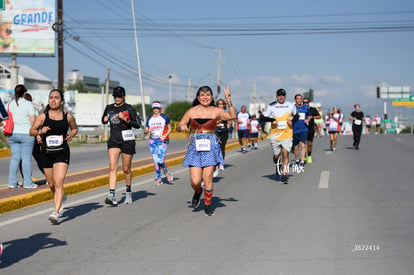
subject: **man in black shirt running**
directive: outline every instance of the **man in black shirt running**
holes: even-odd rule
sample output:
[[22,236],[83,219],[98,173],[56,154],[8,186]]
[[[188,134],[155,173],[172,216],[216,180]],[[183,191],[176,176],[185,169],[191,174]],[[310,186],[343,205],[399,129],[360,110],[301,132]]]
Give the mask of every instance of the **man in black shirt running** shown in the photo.
[[349,119],[353,121],[352,125],[353,137],[353,147],[357,150],[359,150],[359,145],[361,137],[362,131],[363,122],[365,119],[363,112],[360,111],[360,107],[359,103],[354,105],[355,111],[353,111],[349,117]]
[[[313,146],[313,141],[315,134],[315,129],[316,131],[315,124],[315,119],[319,119],[322,117],[317,109],[313,107],[309,107],[311,118],[308,123],[308,127],[307,146],[307,154],[306,163],[310,164],[313,162],[311,154],[312,154]],[[303,100],[303,104],[309,106],[310,100],[309,98],[304,98]]]

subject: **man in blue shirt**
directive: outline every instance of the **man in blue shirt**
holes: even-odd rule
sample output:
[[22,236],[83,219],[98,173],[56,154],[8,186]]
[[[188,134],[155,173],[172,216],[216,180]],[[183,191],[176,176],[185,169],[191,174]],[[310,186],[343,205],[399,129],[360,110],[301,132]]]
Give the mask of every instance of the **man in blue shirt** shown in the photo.
[[[293,125],[293,144],[295,156],[296,164],[303,168],[306,152],[306,145],[308,133],[308,125],[309,121],[312,117],[311,116],[310,110],[308,105],[304,105],[302,99],[302,94],[296,94],[295,97],[296,107],[298,115],[298,119]],[[300,159],[299,156],[299,146],[300,148]]]

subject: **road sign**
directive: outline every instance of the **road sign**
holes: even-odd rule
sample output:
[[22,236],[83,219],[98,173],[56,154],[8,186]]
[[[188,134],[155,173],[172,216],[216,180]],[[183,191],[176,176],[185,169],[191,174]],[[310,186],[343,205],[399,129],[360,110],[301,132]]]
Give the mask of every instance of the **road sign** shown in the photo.
[[385,87],[378,87],[379,89],[379,94],[380,98],[385,99],[389,99],[410,98],[410,88],[407,86],[389,86]]
[[414,101],[414,96],[410,96],[409,98],[395,98],[391,100],[394,102],[409,102]]
[[392,106],[413,106],[414,108],[414,101],[394,101],[393,99]]
[[5,0],[0,0],[0,10],[5,10]]

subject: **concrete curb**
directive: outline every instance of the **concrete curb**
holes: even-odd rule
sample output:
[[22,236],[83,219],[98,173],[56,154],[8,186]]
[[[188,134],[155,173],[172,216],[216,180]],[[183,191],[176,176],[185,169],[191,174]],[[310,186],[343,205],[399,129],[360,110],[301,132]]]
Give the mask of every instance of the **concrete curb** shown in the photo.
[[10,149],[6,148],[8,149],[0,149],[0,158],[8,157],[12,156],[11,155]]
[[[53,199],[53,195],[49,188],[44,188],[41,190],[37,190],[26,194],[13,196],[8,198],[0,199],[0,213],[8,212],[33,205],[47,202]],[[64,189],[66,194],[74,194],[85,191],[101,187],[109,184],[108,174],[103,175],[84,180],[64,184]],[[132,178],[137,177],[145,174],[154,173],[154,164],[148,164],[132,169]],[[185,156],[180,156],[167,160],[166,163],[169,168],[181,164]],[[235,142],[226,145],[226,151],[232,150],[239,147],[239,143]],[[122,171],[117,173],[117,182],[122,181],[124,178]]]

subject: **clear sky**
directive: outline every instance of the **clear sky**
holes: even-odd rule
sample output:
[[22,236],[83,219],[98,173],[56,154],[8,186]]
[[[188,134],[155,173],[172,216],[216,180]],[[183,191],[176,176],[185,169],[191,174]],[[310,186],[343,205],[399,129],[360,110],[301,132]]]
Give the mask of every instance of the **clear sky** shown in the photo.
[[[375,87],[379,85],[396,86],[404,85],[414,89],[414,0],[292,0],[288,1],[272,0],[212,0],[208,1],[190,0],[173,1],[169,0],[141,1],[135,0],[138,39],[144,90],[144,95],[150,95],[152,100],[168,101],[169,81],[167,76],[172,75],[172,100],[186,100],[188,82],[195,86],[208,85],[215,89],[217,73],[218,49],[222,49],[220,80],[223,85],[229,85],[233,93],[233,101],[239,107],[254,100],[252,91],[256,90],[256,101],[269,103],[274,100],[275,91],[279,88],[285,88],[288,93],[288,100],[293,100],[294,94],[308,91],[311,87],[315,92],[315,101],[323,103],[323,110],[336,106],[343,109],[347,116],[352,110],[352,104],[359,103],[366,114],[383,113],[383,100],[377,99]],[[140,94],[130,0],[69,0],[63,2],[65,37],[65,73],[77,68],[83,75],[98,77],[104,82],[107,65],[111,70],[111,80],[119,80],[129,93]],[[19,57],[18,63],[29,65],[51,79],[57,80],[57,58],[43,57]],[[402,115],[414,117],[414,109],[391,107],[390,101],[388,107],[391,118],[400,110]],[[1,57],[1,61],[10,63],[10,58]],[[73,37],[80,37],[77,42]]]

